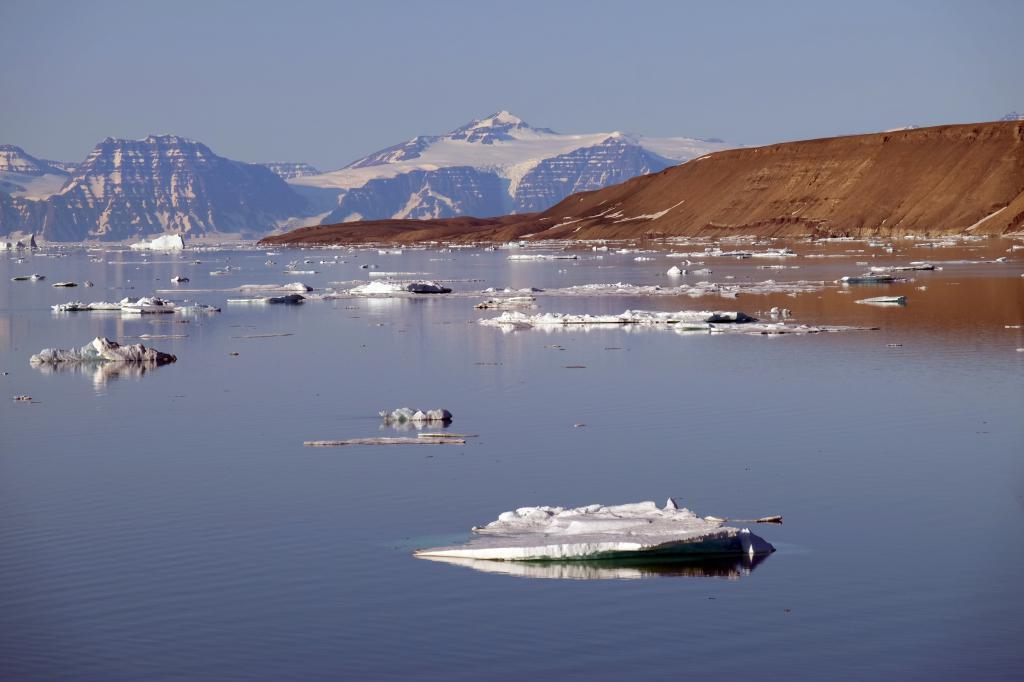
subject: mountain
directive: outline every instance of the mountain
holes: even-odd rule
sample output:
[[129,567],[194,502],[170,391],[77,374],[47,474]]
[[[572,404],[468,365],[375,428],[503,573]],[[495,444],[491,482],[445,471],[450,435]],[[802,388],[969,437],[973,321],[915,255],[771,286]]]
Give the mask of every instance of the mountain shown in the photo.
[[[274,173],[263,166],[238,162],[221,157],[199,142],[172,135],[153,135],[141,140],[107,139],[99,143],[84,161],[75,168],[55,194],[34,200],[26,196],[0,195],[0,233],[31,232],[51,241],[79,241],[87,239],[122,240],[169,232],[196,236],[217,233],[261,235],[275,228],[279,221],[307,212],[307,202]],[[12,164],[23,164],[11,154]]]
[[577,193],[544,212],[527,216],[485,220],[472,223],[436,220],[429,224],[400,220],[308,227],[264,240],[275,244],[348,243],[378,239],[397,242],[432,240],[589,239],[631,239],[676,236],[720,237],[742,235],[803,237],[851,236],[888,238],[907,235],[985,234],[999,235],[1024,229],[1024,121],[944,126],[785,143],[762,147],[725,150],[597,191]]
[[530,212],[545,209],[574,192],[598,189],[640,174],[656,172],[679,162],[728,147],[723,141],[686,138],[648,138],[615,132],[578,135],[559,134],[548,128],[534,127],[505,110],[461,126],[443,135],[421,135],[363,157],[336,171],[288,179],[292,186],[336,191],[337,205],[323,218],[324,223],[395,218],[435,219],[464,215],[492,215]]
[[307,163],[299,162],[269,162],[258,164],[267,168],[284,180],[315,175],[320,175],[322,172],[311,165]]
[[1011,111],[1011,112],[1001,118],[1000,121],[1019,121],[1024,120],[1024,113],[1019,113],[1015,111]]
[[21,147],[5,144],[0,146],[0,192],[5,192],[13,196],[36,198],[44,198],[57,192],[68,179],[69,174],[60,163],[43,160],[26,153]]

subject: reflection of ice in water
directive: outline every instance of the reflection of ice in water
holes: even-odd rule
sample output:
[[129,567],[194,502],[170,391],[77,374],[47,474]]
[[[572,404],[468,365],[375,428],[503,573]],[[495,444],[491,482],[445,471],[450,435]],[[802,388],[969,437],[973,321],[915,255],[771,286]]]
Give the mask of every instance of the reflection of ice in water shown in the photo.
[[380,432],[390,429],[401,432],[406,432],[412,430],[420,431],[425,430],[436,431],[450,428],[451,422],[433,421],[426,422],[422,421],[406,421],[402,422],[382,422],[379,428]]
[[628,580],[661,577],[707,577],[737,580],[750,574],[768,556],[758,555],[753,558],[743,557],[682,559],[678,558],[654,560],[542,561],[529,562],[517,561],[500,561],[430,556],[420,556],[419,558],[471,568],[482,572],[495,573],[523,578],[583,580],[611,579]]
[[52,375],[64,373],[73,374],[78,374],[91,377],[94,386],[97,390],[102,388],[109,381],[113,381],[122,378],[130,378],[137,379],[141,377],[148,371],[157,365],[114,363],[62,363],[60,364],[50,364],[34,365],[35,368],[43,374]]

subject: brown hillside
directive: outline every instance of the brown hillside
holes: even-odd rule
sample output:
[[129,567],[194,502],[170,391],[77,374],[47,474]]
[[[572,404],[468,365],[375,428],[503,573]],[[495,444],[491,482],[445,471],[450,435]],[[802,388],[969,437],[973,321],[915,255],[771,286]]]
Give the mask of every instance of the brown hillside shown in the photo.
[[574,195],[539,215],[483,219],[458,219],[434,221],[384,221],[307,228],[301,239],[291,238],[302,230],[266,240],[275,243],[330,243],[329,234],[337,234],[339,242],[372,240],[408,242],[430,239],[633,239],[646,237],[751,235],[772,236],[899,236],[905,234],[1001,234],[1024,229],[1024,122],[992,122],[803,141],[719,152],[602,190]]

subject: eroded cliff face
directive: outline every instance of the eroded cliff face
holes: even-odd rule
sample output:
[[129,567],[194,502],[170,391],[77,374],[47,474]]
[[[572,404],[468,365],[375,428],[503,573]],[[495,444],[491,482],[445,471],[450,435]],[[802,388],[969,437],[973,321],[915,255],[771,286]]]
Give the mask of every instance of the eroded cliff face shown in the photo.
[[176,136],[165,135],[136,140],[107,139],[98,144],[57,192],[45,198],[9,197],[0,211],[0,232],[31,232],[51,241],[79,241],[89,239],[121,240],[168,232],[198,235],[217,233],[261,234],[275,228],[277,220],[303,213],[307,204],[282,179],[263,166],[233,161],[219,156],[200,143]]

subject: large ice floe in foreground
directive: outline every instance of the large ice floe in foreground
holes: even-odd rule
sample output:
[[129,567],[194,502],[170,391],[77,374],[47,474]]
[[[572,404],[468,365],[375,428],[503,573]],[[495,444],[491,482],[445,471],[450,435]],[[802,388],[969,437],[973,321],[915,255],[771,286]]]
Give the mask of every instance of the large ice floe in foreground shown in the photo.
[[686,508],[680,508],[671,497],[662,509],[651,501],[611,506],[595,504],[576,508],[548,507],[526,507],[502,513],[496,521],[472,529],[475,536],[462,545],[416,550],[415,555],[419,557],[503,561],[613,560],[683,556],[755,557],[768,555],[775,550],[773,546],[748,530],[726,526],[723,520],[712,517],[701,517]]
[[92,342],[76,349],[45,349],[30,357],[30,364],[34,366],[70,364],[113,363],[147,365],[161,365],[176,362],[176,356],[149,348],[141,344],[122,345],[105,337],[96,337]]

